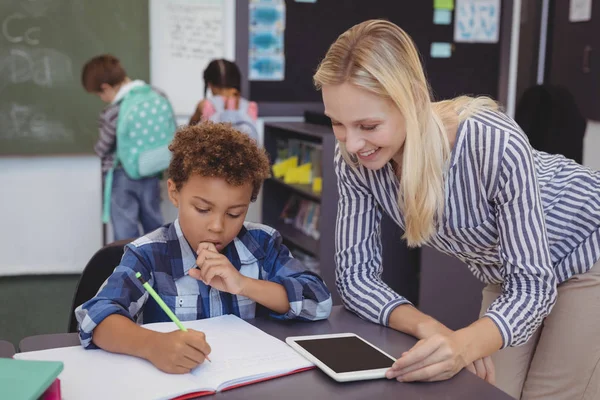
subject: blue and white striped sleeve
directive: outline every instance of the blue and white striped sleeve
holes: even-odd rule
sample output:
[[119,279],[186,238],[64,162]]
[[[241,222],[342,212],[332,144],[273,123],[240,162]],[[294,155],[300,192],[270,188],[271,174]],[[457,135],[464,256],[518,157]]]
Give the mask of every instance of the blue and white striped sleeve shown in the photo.
[[497,187],[493,195],[499,236],[499,254],[503,262],[502,272],[504,280],[502,287],[502,295],[490,305],[485,315],[493,320],[500,330],[503,340],[503,347],[522,345],[531,337],[551,310],[557,298],[557,281],[551,260],[543,210],[531,147],[524,136],[510,133],[507,137],[500,167]]
[[279,232],[274,231],[267,245],[266,258],[263,264],[268,280],[282,285],[286,291],[290,307],[289,311],[284,314],[271,313],[271,316],[277,319],[297,319],[311,321],[320,320],[328,318],[332,309],[332,301],[331,294],[324,282],[319,276],[311,272],[298,260],[292,257],[288,249],[282,242],[282,237]]
[[366,320],[388,326],[391,312],[398,306],[411,303],[406,299],[395,292],[382,280],[382,245],[380,236],[382,212],[373,195],[360,176],[358,171],[346,163],[337,145],[334,162],[337,176],[339,197],[336,227],[336,250],[335,254],[336,272],[336,284],[345,307]]
[[94,298],[77,307],[75,314],[79,324],[79,336],[82,346],[89,349],[97,348],[92,341],[93,330],[108,316],[114,314],[122,315],[132,320],[137,316],[148,298],[148,294],[135,276],[137,272],[141,272],[143,279],[153,286],[153,278],[151,269],[147,267],[148,263],[135,247],[128,244],[120,264],[104,283]]

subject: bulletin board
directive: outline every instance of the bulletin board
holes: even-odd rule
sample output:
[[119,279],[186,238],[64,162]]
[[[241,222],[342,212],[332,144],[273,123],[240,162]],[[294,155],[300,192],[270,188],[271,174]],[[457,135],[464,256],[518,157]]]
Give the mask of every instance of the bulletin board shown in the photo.
[[[487,95],[494,98],[498,97],[501,43],[453,43],[454,24],[444,25],[436,25],[433,21],[433,1],[390,0],[348,1],[340,2],[328,0],[318,0],[314,2],[299,2],[295,0],[286,0],[285,57],[285,76],[283,81],[251,81],[247,83],[251,100],[261,103],[301,104],[321,104],[321,94],[314,89],[312,78],[319,62],[339,35],[352,26],[368,19],[381,18],[390,20],[405,30],[413,39],[422,56],[422,60],[429,80],[436,99],[444,99],[463,94]],[[453,50],[450,58],[431,58],[430,53],[431,42],[452,42]],[[247,15],[241,14],[242,20],[238,19],[238,30],[241,23],[247,23]]]

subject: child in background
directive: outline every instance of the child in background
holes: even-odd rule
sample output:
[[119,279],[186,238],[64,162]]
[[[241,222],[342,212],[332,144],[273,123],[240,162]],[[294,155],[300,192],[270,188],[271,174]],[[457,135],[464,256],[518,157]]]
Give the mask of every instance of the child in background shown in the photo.
[[115,240],[140,237],[138,224],[142,226],[144,233],[152,232],[163,224],[163,219],[160,209],[160,200],[159,175],[150,176],[139,179],[132,179],[120,164],[115,166],[115,161],[117,146],[117,128],[119,120],[119,115],[124,98],[133,90],[147,84],[140,80],[131,80],[117,58],[111,55],[100,55],[89,60],[82,69],[82,84],[87,92],[95,94],[108,105],[101,113],[99,119],[99,139],[94,147],[95,151],[101,159],[103,176],[107,176],[114,167],[112,174],[112,182],[106,181],[110,186],[103,189],[109,192],[110,212],[105,204],[106,217],[104,222],[108,222],[109,213]]
[[[200,102],[188,124],[193,125],[201,121],[210,120],[214,122],[229,122],[237,129],[247,133],[252,138],[257,140],[257,136],[255,124],[258,114],[258,108],[256,102],[251,102],[241,97],[241,72],[235,63],[222,59],[218,59],[210,62],[204,72],[204,95],[205,99]],[[208,90],[210,90],[212,96],[207,98]]]
[[254,318],[261,306],[268,309],[272,317],[279,319],[319,320],[329,317],[332,306],[331,296],[322,279],[291,256],[279,233],[272,228],[259,224],[243,222],[250,203],[255,200],[263,182],[270,174],[268,156],[249,137],[226,124],[206,123],[185,127],[178,132],[170,147],[172,159],[169,169],[168,191],[170,200],[178,209],[178,219],[127,245],[122,261],[95,297],[77,308],[75,312],[80,325],[81,344],[87,348],[99,347],[108,351],[132,355],[149,360],[158,368],[168,373],[186,373],[203,362],[210,349],[203,334],[197,331],[160,333],[145,329],[136,324],[170,320],[134,276],[138,272],[151,285],[180,320],[194,320],[230,314],[246,319]]

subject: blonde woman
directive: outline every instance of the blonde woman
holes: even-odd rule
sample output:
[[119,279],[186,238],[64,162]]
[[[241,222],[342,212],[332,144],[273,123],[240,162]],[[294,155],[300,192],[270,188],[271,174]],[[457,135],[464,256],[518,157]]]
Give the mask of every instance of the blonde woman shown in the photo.
[[[336,236],[336,284],[346,307],[364,318],[417,337],[420,341],[396,361],[386,376],[405,382],[445,380],[466,367],[518,399],[600,399],[600,175],[563,157],[533,150],[516,123],[498,110],[496,104],[488,98],[461,97],[443,102],[433,102],[417,51],[410,37],[399,27],[387,21],[371,20],[352,27],[332,44],[313,79],[322,92],[326,113],[330,116],[338,143],[335,162],[340,197]],[[410,305],[407,300],[382,283],[380,225],[382,212],[389,214],[404,231],[409,246],[429,245],[464,261],[477,278],[488,284],[484,292],[481,318],[469,326],[454,332]]]

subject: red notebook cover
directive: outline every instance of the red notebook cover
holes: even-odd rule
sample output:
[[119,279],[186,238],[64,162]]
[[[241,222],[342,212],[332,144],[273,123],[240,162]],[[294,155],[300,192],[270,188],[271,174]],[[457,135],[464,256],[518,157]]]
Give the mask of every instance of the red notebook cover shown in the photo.
[[55,380],[48,388],[41,397],[41,400],[61,400],[61,390],[60,381],[57,377]]
[[[249,385],[282,377],[310,370],[317,368],[314,366],[310,366],[312,367],[303,368],[286,373],[263,378],[231,386],[225,388],[221,391],[226,391]],[[203,391],[201,392],[195,392],[173,398],[172,400],[185,400],[192,399],[198,397],[210,395],[214,394],[217,392],[209,391]]]

